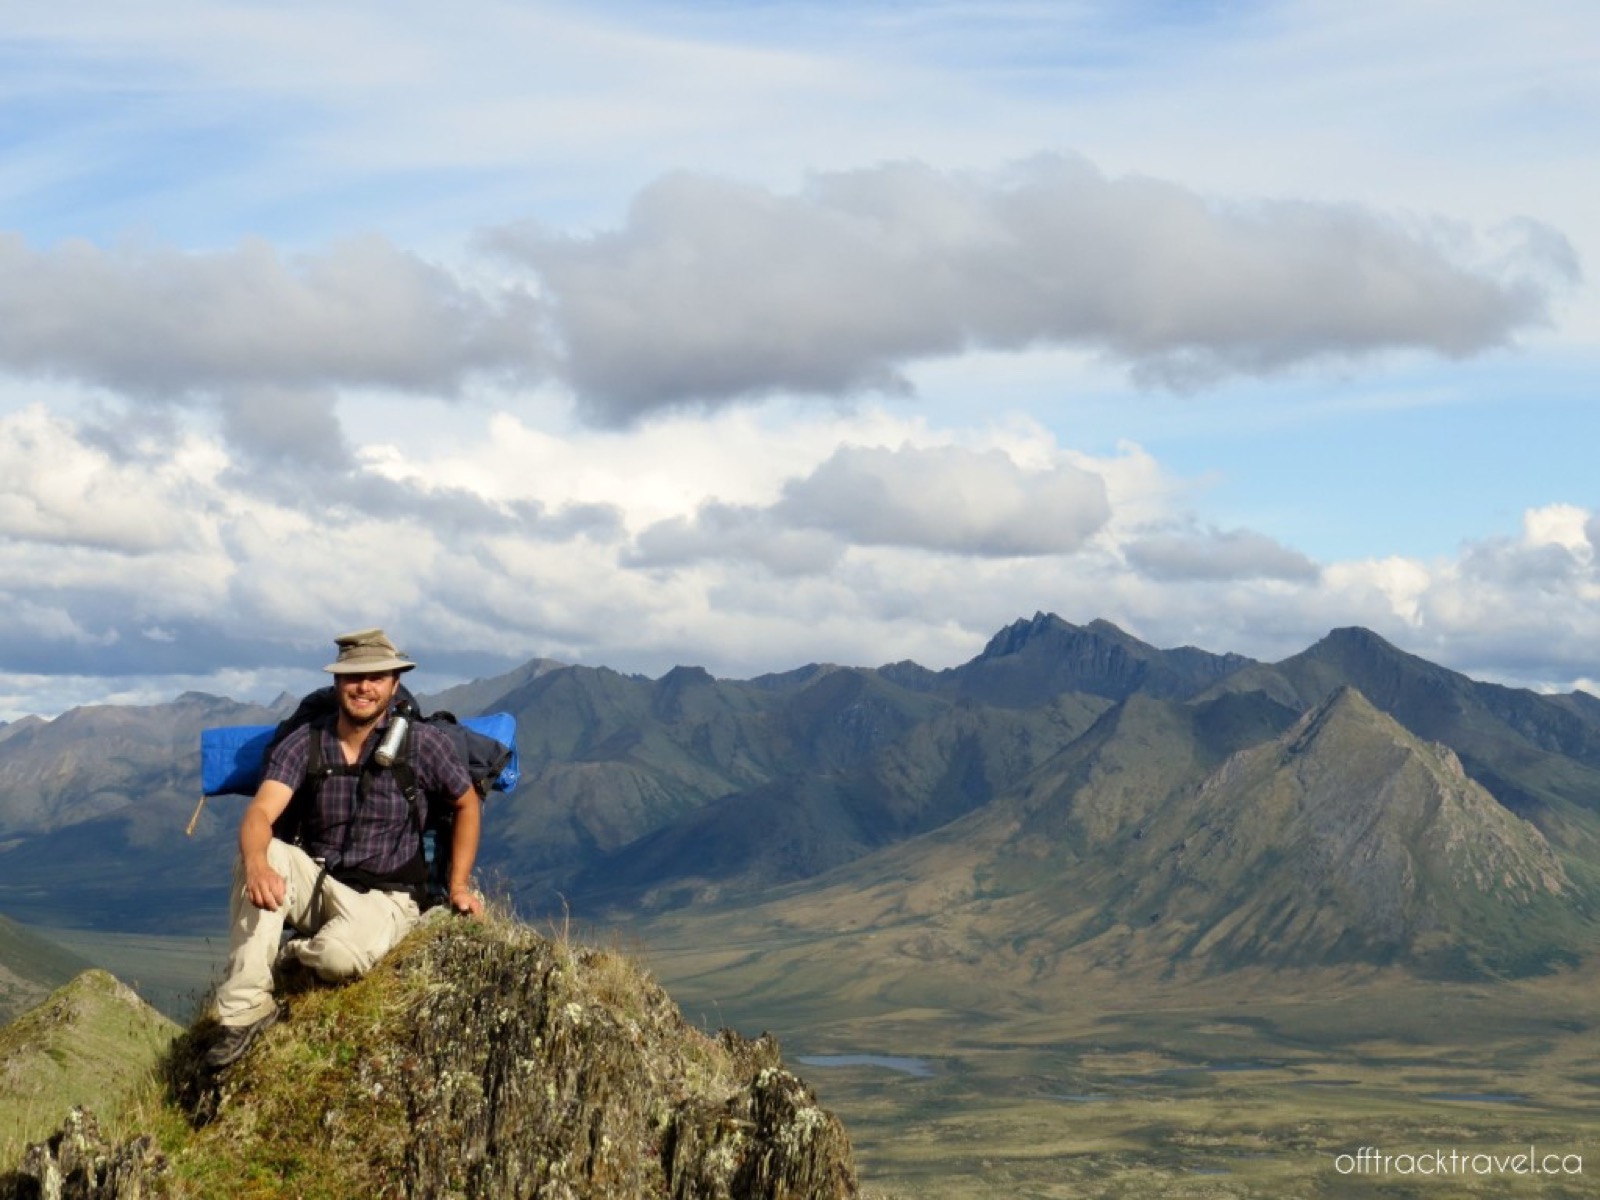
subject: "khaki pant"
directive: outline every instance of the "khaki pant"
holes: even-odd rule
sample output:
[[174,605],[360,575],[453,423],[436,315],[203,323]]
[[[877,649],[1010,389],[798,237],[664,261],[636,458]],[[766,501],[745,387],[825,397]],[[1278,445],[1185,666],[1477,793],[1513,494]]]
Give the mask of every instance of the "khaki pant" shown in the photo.
[[236,862],[230,911],[230,952],[226,977],[215,992],[214,1012],[220,1024],[231,1027],[252,1024],[274,1010],[272,967],[278,956],[284,927],[291,926],[303,939],[292,943],[296,957],[325,981],[349,980],[366,972],[413,929],[421,916],[416,902],[407,894],[376,891],[361,893],[327,876],[320,878],[322,867],[300,848],[273,839],[268,846],[268,862],[287,882],[287,897],[276,913],[256,908],[245,894],[242,859]]

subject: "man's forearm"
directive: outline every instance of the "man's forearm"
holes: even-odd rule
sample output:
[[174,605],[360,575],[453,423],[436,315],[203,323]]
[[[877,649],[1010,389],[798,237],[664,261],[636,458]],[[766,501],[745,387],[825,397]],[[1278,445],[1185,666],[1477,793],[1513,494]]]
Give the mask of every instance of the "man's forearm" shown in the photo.
[[248,808],[241,821],[238,840],[241,857],[247,864],[257,858],[264,858],[272,837],[272,823],[258,807],[253,805]]
[[455,813],[452,842],[451,867],[449,885],[452,896],[459,890],[470,889],[472,873],[479,844],[481,821],[481,802],[473,791],[468,797],[458,801]]

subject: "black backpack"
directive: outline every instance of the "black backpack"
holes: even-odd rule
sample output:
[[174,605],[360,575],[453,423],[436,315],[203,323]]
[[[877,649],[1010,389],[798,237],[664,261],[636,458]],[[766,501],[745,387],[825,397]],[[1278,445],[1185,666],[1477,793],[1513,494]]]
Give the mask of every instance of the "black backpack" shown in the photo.
[[[419,857],[397,878],[382,879],[359,872],[331,872],[359,889],[409,890],[424,910],[448,899],[455,797],[422,793],[410,762],[411,737],[409,730],[392,764],[387,767],[323,762],[320,737],[312,736],[305,779],[272,826],[273,837],[288,843],[300,845],[302,825],[325,780],[333,775],[362,775],[358,786],[364,790],[368,774],[386,770],[393,773],[410,806],[420,843]],[[396,690],[395,705],[413,724],[427,724],[446,734],[481,797],[485,796],[513,756],[513,749],[460,723],[454,714],[443,710],[424,717],[410,691],[402,684]],[[306,694],[292,714],[277,726],[266,746],[266,756],[291,733],[302,726],[315,723],[331,726],[339,708],[335,688],[331,685]]]

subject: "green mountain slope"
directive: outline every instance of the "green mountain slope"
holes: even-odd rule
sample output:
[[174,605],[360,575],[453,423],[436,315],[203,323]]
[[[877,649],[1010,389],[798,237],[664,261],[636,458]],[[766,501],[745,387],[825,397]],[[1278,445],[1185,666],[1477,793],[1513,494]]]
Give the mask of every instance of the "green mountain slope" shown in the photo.
[[[962,704],[943,706],[915,726],[896,728],[880,748],[854,762],[841,755],[839,770],[820,769],[781,776],[763,786],[734,793],[704,805],[689,817],[600,859],[573,879],[569,893],[577,902],[606,908],[650,910],[713,899],[723,901],[818,875],[890,845],[944,825],[983,806],[1079,738],[1106,706],[1095,697],[1065,696],[1052,704],[1022,711]],[[849,723],[873,719],[865,705],[830,709]]]
[[103,970],[89,970],[73,979],[0,1031],[0,1166],[13,1162],[25,1143],[40,1139],[56,1127],[72,1105],[88,1105],[105,1118],[117,1118],[149,1082],[160,1057],[178,1033],[178,1027],[149,1007],[133,992]]
[[71,952],[35,934],[0,914],[0,1024],[7,1022],[45,997],[48,993],[89,968],[90,964]]
[[1537,824],[1588,888],[1600,883],[1600,808],[1600,702],[1585,695],[1549,696],[1474,680],[1406,653],[1364,629],[1339,629],[1301,653],[1272,666],[1254,664],[1218,684],[1218,691],[1262,692],[1303,710],[1318,704],[1339,687],[1352,686],[1417,736],[1450,747],[1471,777],[1487,789],[1501,805]]
[[1573,959],[1591,935],[1571,913],[1572,883],[1538,828],[1512,814],[1466,776],[1452,752],[1416,738],[1351,688],[1342,688],[1277,739],[1235,755],[1196,788],[1182,790],[1151,818],[1137,843],[1125,847],[1114,875],[1121,886],[1105,909],[1124,927],[1148,926],[1172,957],[1194,959],[1212,970],[1248,964],[1307,966],[1340,962],[1403,963],[1429,974],[1525,974]]
[[770,893],[758,902],[660,918],[652,925],[670,940],[688,935],[731,947],[718,979],[745,989],[741,1004],[873,1012],[944,1010],[1047,1012],[1064,1003],[1084,973],[1108,973],[1128,986],[1238,972],[1334,970],[1350,978],[1388,968],[1432,978],[1481,979],[1538,975],[1595,955],[1600,945],[1593,903],[1536,826],[1507,810],[1467,776],[1449,750],[1417,738],[1353,690],[1342,689],[1269,740],[1228,754],[1211,739],[1207,705],[1132,697],[1005,796],[936,830],[890,846],[813,880]]

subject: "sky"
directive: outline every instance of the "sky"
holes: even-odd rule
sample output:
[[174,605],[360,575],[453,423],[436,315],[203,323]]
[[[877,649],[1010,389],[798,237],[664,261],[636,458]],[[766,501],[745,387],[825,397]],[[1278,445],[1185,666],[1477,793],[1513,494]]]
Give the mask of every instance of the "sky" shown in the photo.
[[1060,0],[1041,2],[341,3],[82,0],[7,6],[0,38],[0,720],[97,703],[162,703],[189,689],[261,701],[314,686],[340,632],[381,625],[418,661],[421,689],[487,676],[538,656],[655,677],[682,663],[739,679],[817,662],[951,666],[974,657],[998,629],[1042,610],[1079,624],[1104,618],[1148,642],[1279,660],[1350,624],[1473,677],[1549,691],[1600,688],[1600,486],[1596,482],[1600,229],[1600,7],[1577,0]]

